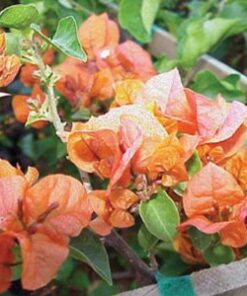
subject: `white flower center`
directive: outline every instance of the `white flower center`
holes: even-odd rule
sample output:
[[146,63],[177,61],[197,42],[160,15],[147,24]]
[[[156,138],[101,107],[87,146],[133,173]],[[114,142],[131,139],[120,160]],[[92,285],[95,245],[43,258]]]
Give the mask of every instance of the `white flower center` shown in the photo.
[[107,59],[105,58],[109,57],[111,52],[110,53],[110,49],[105,49],[100,52],[100,57],[103,59]]

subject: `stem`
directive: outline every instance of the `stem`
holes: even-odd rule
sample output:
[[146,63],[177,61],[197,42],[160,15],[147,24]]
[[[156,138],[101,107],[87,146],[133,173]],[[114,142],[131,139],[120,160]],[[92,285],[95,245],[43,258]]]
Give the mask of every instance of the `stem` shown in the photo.
[[72,6],[73,6],[75,10],[83,12],[88,15],[91,15],[92,13],[91,11],[80,4],[73,0],[70,1],[70,2]]
[[136,273],[137,278],[142,285],[146,285],[150,284],[155,283],[155,280],[154,275],[152,271],[145,262],[141,260],[137,254],[132,250],[124,239],[114,230],[112,230],[111,234],[107,236],[104,238],[107,245],[113,248],[120,254],[125,257],[126,257],[130,264],[134,269]]
[[[132,250],[124,239],[114,230],[112,230],[112,232],[107,236],[103,238],[107,245],[113,248],[122,256],[126,257],[130,264],[134,269],[139,280],[140,284],[146,285],[151,284],[155,282],[155,279],[152,271],[145,262],[141,260],[137,254]],[[86,191],[89,193],[93,190],[90,182],[89,175],[85,172],[81,170],[79,170],[80,175],[84,186],[85,186]]]
[[50,111],[51,117],[52,115],[53,124],[56,130],[58,135],[61,137],[62,134],[64,130],[64,126],[63,123],[62,123],[57,111],[57,100],[55,96],[53,85],[49,84],[47,87],[48,95],[48,104]]
[[93,188],[92,190],[92,187],[88,173],[85,172],[81,170],[79,170],[80,176],[84,186],[87,192],[88,193],[92,192]]
[[40,76],[44,83],[47,89],[48,110],[51,117],[52,122],[56,130],[57,135],[59,136],[62,141],[64,141],[63,137],[62,137],[64,130],[64,125],[61,120],[58,113],[57,108],[57,99],[55,95],[54,88],[54,82],[52,79],[52,74],[51,73],[47,74],[46,67],[41,56],[36,46],[34,49],[34,54],[37,65],[40,71]]

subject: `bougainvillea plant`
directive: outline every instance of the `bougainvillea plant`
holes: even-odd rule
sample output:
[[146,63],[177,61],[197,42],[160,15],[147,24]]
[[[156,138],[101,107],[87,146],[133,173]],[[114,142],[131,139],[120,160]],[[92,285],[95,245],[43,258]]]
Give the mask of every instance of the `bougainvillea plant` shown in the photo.
[[[153,275],[158,269],[165,274],[169,273],[167,265],[171,263],[176,275],[187,273],[199,267],[212,266],[237,260],[246,256],[247,236],[246,220],[247,212],[246,190],[247,186],[247,151],[245,145],[247,137],[247,107],[239,101],[228,102],[220,95],[213,100],[184,87],[177,69],[157,75],[148,53],[133,41],[119,41],[120,32],[116,23],[106,14],[92,15],[77,29],[75,20],[71,16],[60,19],[53,37],[47,29],[38,27],[39,14],[34,5],[15,5],[7,8],[0,13],[0,25],[7,30],[0,33],[0,56],[1,60],[0,87],[6,87],[12,82],[20,69],[18,82],[26,86],[26,93],[16,93],[12,99],[13,110],[17,120],[29,127],[42,130],[48,125],[52,125],[61,141],[66,146],[66,155],[80,173],[81,180],[62,174],[51,174],[40,179],[37,168],[29,167],[24,174],[19,165],[13,167],[7,160],[0,160],[0,292],[7,291],[15,277],[21,280],[23,289],[36,290],[49,284],[56,276],[60,268],[68,257],[85,262],[110,284],[112,283],[108,259],[103,242],[115,248],[132,262],[134,270],[142,273],[146,283],[155,281]],[[150,259],[147,264],[138,257],[119,234],[123,229],[132,230]],[[72,116],[68,122],[61,104],[62,96],[70,103]],[[8,54],[8,43],[11,38],[18,38],[18,49],[16,54]],[[20,267],[19,277],[15,273],[16,265]],[[82,116],[86,109],[88,117]],[[77,114],[76,120],[72,117]]]

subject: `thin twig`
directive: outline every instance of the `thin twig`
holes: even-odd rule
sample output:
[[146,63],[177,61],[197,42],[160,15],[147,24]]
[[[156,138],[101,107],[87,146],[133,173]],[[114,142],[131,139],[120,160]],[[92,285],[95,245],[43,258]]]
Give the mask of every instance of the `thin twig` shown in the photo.
[[79,170],[80,176],[84,186],[87,192],[88,193],[92,192],[93,188],[92,190],[92,187],[88,173],[85,172],[81,170]]
[[145,262],[141,260],[137,254],[132,250],[124,239],[114,230],[113,230],[110,235],[109,235],[104,238],[107,245],[115,249],[118,253],[127,258],[128,261],[135,271],[137,279],[142,285],[146,285],[154,283],[155,281],[154,275],[152,271]]

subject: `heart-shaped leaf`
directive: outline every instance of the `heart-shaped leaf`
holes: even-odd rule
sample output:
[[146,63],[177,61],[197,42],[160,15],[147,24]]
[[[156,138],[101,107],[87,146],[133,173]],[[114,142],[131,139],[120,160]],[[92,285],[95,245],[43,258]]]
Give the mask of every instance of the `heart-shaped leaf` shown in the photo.
[[38,21],[40,17],[38,10],[32,5],[28,5],[21,4],[17,5],[13,5],[8,7],[1,11],[0,16],[0,27],[5,27],[19,29],[24,29],[28,27],[33,23]]
[[177,226],[179,225],[180,221],[178,210],[174,202],[165,191],[160,191],[159,193],[149,200],[140,204],[139,211],[141,217],[145,225],[149,232],[158,238],[164,241],[173,241],[176,235],[177,231]]
[[99,275],[110,285],[112,285],[111,271],[110,268],[108,256],[104,246],[96,235],[94,235],[90,230],[84,229],[80,236],[72,239],[70,245],[70,254],[73,258],[86,263]]
[[55,33],[52,39],[51,39],[46,36],[41,32],[41,28],[38,25],[34,24],[31,25],[31,28],[44,39],[47,43],[51,44],[54,48],[60,51],[66,55],[76,58],[85,62],[87,59],[86,53],[85,52],[81,46],[77,35],[77,27],[75,19],[71,16],[67,16],[69,17],[62,18],[59,22]]

